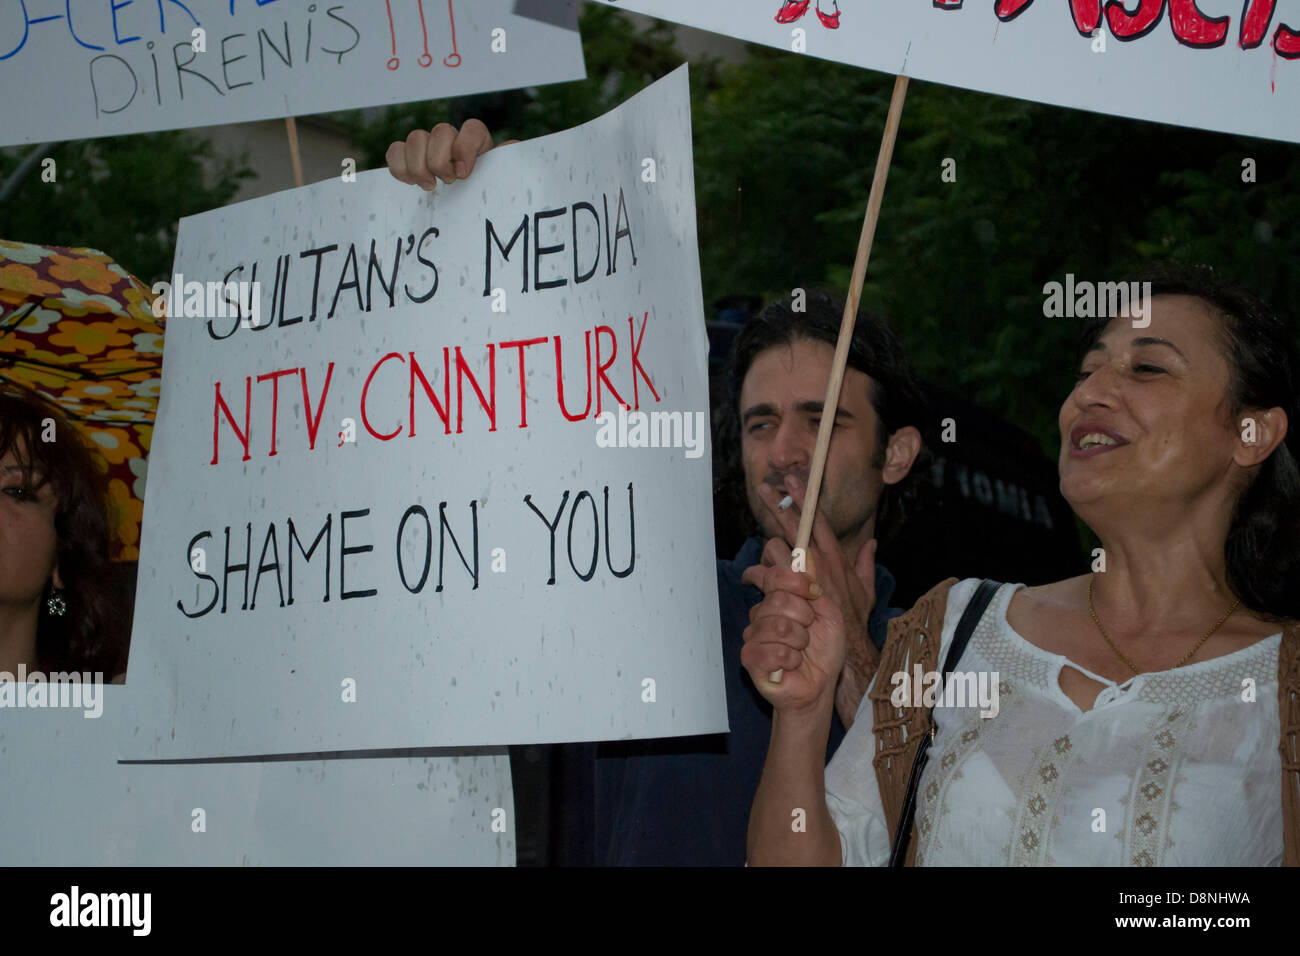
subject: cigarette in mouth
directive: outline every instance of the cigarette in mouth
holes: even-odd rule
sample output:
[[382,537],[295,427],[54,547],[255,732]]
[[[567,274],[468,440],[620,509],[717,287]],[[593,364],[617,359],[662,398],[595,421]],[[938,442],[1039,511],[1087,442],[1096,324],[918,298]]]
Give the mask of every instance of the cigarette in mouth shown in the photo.
[[787,510],[794,504],[793,498],[788,494],[780,501],[778,506],[780,510]]

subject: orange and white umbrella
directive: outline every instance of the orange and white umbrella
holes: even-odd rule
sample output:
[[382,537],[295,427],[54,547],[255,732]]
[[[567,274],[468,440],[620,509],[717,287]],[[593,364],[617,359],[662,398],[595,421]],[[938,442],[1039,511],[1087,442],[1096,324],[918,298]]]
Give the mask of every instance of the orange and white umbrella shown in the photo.
[[164,321],[152,313],[150,289],[101,251],[0,240],[0,379],[25,385],[52,400],[83,430],[108,477],[110,516],[114,525],[113,559],[137,561],[148,452],[159,397]]

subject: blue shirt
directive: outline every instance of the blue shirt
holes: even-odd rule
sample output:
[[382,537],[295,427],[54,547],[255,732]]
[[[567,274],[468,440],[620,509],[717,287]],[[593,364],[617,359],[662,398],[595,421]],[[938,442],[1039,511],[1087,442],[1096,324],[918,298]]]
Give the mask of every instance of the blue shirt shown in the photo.
[[[749,612],[764,596],[758,588],[740,583],[743,570],[761,562],[762,538],[748,538],[733,561],[717,561],[722,646],[730,733],[725,734],[606,743],[598,747],[595,772],[595,864],[600,865],[744,865],[749,814],[769,746],[772,708],[755,688],[740,660],[744,629],[749,625]],[[876,604],[868,619],[869,636],[879,649],[884,645],[888,621],[904,611],[888,605],[896,584],[892,575],[878,564],[875,573]],[[825,757],[828,762],[846,732],[839,717],[834,714]]]

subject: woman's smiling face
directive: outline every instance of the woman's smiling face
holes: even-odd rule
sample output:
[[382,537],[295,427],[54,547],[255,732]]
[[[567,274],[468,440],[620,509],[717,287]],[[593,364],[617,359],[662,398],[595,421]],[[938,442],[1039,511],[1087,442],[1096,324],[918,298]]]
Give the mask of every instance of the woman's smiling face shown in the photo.
[[1095,507],[1112,508],[1124,502],[1192,501],[1217,484],[1227,488],[1234,479],[1233,457],[1240,444],[1240,422],[1233,422],[1231,396],[1232,376],[1221,326],[1202,300],[1186,295],[1157,296],[1148,304],[1150,325],[1136,329],[1128,315],[1113,318],[1080,363],[1078,381],[1060,409],[1058,421],[1062,442],[1059,466],[1061,492],[1085,521]]

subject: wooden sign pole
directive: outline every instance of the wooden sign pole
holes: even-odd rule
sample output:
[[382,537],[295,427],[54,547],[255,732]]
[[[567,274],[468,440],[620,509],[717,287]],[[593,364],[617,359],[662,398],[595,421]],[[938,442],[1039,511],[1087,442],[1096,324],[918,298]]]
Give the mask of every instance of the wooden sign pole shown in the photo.
[[295,117],[287,117],[285,121],[293,170],[295,186],[300,187],[304,186],[304,180]]
[[[794,549],[806,552],[810,539],[827,454],[868,262],[899,125],[908,82],[907,76],[897,76],[893,91],[877,161],[834,356],[834,360],[821,415],[818,434]],[[778,670],[768,675],[772,683],[780,683],[783,672]]]

